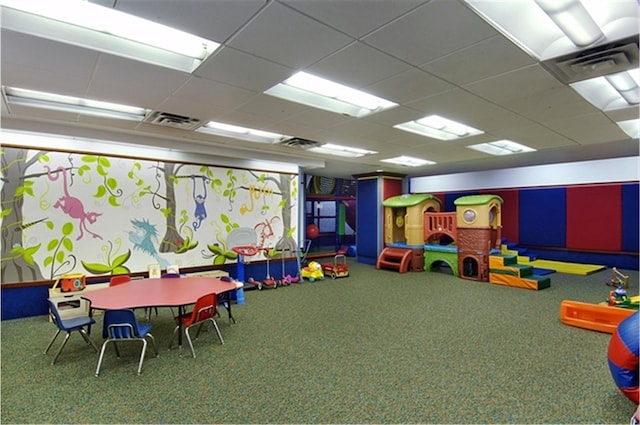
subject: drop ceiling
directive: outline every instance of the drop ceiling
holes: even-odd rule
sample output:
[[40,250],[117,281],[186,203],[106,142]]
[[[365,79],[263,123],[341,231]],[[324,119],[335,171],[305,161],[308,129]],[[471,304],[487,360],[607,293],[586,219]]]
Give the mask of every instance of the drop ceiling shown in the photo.
[[[5,85],[137,106],[154,111],[205,122],[210,120],[288,135],[295,138],[373,150],[378,154],[352,159],[332,157],[281,144],[258,144],[197,132],[187,128],[108,119],[9,105],[2,106],[2,128],[86,137],[177,149],[202,155],[275,160],[298,164],[309,174],[347,178],[360,174],[382,171],[415,176],[498,169],[522,166],[638,155],[638,140],[630,139],[615,122],[639,117],[637,107],[603,113],[554,75],[548,67],[523,51],[471,10],[463,0],[210,0],[151,1],[139,0],[96,0],[97,3],[187,31],[222,44],[221,48],[190,74],[2,29],[1,40],[1,83]],[[397,107],[361,118],[322,111],[262,93],[300,70],[366,91],[397,103]],[[486,131],[481,135],[445,142],[404,132],[392,126],[434,113]],[[507,138],[537,149],[531,153],[496,158],[465,146]],[[433,165],[411,168],[378,162],[402,154],[437,162]]]

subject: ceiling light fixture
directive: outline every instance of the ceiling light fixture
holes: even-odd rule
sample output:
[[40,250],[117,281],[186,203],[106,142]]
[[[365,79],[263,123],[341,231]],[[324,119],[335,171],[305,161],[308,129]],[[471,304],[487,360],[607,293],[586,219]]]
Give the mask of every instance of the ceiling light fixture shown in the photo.
[[289,78],[265,91],[264,93],[309,106],[360,118],[398,105],[397,104],[362,91],[304,72],[298,72]]
[[394,127],[402,130],[429,137],[441,140],[449,140],[458,139],[475,135],[482,134],[483,131],[465,125],[436,115],[432,115],[420,119],[395,125]]
[[253,129],[222,123],[211,121],[196,129],[196,132],[206,133],[253,142],[273,144],[281,141],[288,136],[276,133],[269,132],[261,130]]
[[541,8],[576,46],[585,47],[590,45],[602,39],[604,35],[592,17],[579,0],[535,0],[536,4]]
[[637,14],[637,0],[617,0],[613,1],[591,0],[529,0],[507,1],[463,0],[471,9],[496,29],[535,58],[544,61],[580,51],[587,47],[600,45],[629,37],[637,37],[638,31]]
[[632,119],[628,120],[617,122],[618,126],[629,136],[634,139],[640,139],[640,119]]
[[319,147],[315,147],[308,149],[308,151],[317,153],[326,154],[345,157],[356,158],[361,157],[367,155],[375,154],[378,152],[357,148],[355,148],[327,143]]
[[437,163],[427,160],[406,156],[405,155],[387,159],[380,160],[383,162],[388,163],[405,166],[416,167],[424,165],[432,165]]
[[500,156],[536,151],[536,149],[508,140],[499,140],[497,141],[484,143],[467,146],[467,148],[486,153],[491,155]]
[[635,69],[602,77],[571,83],[570,86],[588,101],[601,110],[606,111],[637,106],[640,102],[640,68]]
[[3,86],[3,92],[8,104],[39,108],[101,117],[141,121],[150,110],[144,108],[75,97],[62,95],[14,87]]
[[629,72],[621,72],[611,75],[605,76],[605,78],[618,92],[630,105],[636,105],[640,103],[640,88]]
[[43,38],[86,48],[191,73],[210,55],[219,47],[218,43],[169,27],[109,8],[79,0],[35,0],[31,1],[15,0],[0,0],[2,8],[2,28]]

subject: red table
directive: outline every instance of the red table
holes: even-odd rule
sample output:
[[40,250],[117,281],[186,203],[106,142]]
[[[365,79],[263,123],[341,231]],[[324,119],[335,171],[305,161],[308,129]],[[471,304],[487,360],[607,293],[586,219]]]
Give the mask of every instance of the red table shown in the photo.
[[[195,303],[198,298],[209,293],[215,293],[218,297],[218,302],[223,301],[228,312],[229,319],[235,322],[231,312],[231,302],[229,294],[237,288],[234,282],[227,282],[215,277],[195,277],[141,279],[111,287],[88,292],[81,297],[90,301],[92,309],[106,310],[161,307],[177,307],[180,315],[184,313],[185,306]],[[179,330],[179,345],[181,345],[181,330]]]

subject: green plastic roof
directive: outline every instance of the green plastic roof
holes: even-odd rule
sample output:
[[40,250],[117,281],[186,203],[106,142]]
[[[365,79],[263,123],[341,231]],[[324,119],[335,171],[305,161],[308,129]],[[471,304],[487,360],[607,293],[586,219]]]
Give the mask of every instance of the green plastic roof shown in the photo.
[[504,201],[499,195],[483,194],[485,195],[470,195],[461,197],[455,200],[454,203],[457,206],[482,205],[487,204],[493,200],[498,200],[502,205]]
[[429,194],[405,194],[401,195],[395,196],[385,199],[383,202],[383,206],[388,207],[409,207],[413,206],[418,205],[428,200],[434,200],[441,204],[441,202],[438,198],[433,195]]

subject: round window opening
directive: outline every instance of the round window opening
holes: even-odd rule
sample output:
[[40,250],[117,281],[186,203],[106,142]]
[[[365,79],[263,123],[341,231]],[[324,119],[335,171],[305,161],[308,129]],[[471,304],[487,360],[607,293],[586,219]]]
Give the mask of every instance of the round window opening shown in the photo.
[[466,210],[465,210],[463,214],[463,219],[466,221],[464,222],[472,223],[476,218],[476,213],[474,210],[468,209]]

